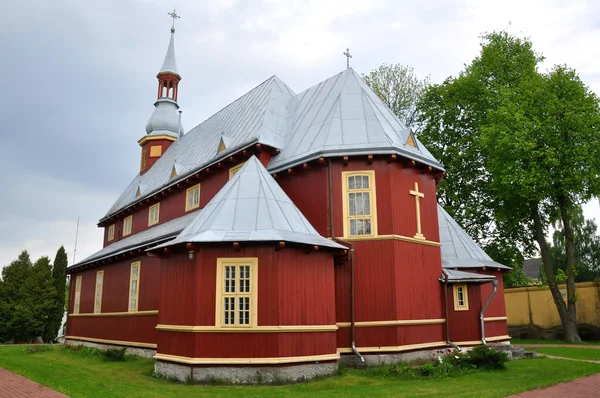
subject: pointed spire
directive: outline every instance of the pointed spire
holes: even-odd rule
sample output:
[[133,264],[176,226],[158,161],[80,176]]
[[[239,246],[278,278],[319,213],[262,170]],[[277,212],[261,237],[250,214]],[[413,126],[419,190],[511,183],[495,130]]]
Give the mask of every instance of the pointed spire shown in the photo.
[[171,73],[175,74],[179,76],[175,55],[174,40],[174,29],[171,29],[171,35],[170,40],[167,52],[162,66],[160,70],[159,74],[167,73]]

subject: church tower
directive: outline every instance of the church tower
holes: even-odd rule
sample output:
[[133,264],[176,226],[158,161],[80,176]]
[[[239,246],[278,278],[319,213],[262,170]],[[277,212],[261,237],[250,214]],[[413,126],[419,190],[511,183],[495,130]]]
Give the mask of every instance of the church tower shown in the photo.
[[174,42],[174,37],[175,31],[174,27],[175,19],[180,18],[175,11],[168,13],[173,19],[170,41],[163,64],[157,76],[158,82],[158,89],[157,100],[154,105],[155,109],[146,126],[146,135],[138,141],[141,148],[140,174],[144,174],[162,155],[173,142],[183,135],[183,128],[181,124],[180,112],[178,112],[179,106],[177,103],[178,87],[181,77],[178,72],[175,55]]

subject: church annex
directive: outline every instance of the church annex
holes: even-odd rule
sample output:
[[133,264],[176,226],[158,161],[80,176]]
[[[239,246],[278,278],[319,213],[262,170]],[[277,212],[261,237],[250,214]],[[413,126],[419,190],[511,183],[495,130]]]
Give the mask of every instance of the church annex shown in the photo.
[[350,67],[297,94],[275,75],[184,134],[177,99],[181,79],[175,59],[173,28],[166,56],[158,75],[158,93],[154,111],[139,142],[141,149],[140,171],[97,225],[105,230],[103,249],[67,269],[71,279],[66,342],[77,344],[127,347],[131,353],[154,357],[156,372],[184,380],[190,377],[200,380],[216,378],[248,382],[261,371],[265,380],[280,377],[293,380],[334,373],[340,360],[356,364],[398,360],[404,355],[450,347],[509,342],[501,276],[510,269],[491,260],[436,202],[436,185],[444,175],[443,167]]

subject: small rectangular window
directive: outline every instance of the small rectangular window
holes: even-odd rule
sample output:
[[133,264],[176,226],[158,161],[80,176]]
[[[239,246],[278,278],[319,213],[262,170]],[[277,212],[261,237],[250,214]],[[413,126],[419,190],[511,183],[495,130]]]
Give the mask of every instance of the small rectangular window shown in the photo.
[[455,311],[466,311],[469,309],[468,302],[468,293],[466,284],[457,284],[453,286],[454,294],[454,307]]
[[242,163],[231,168],[230,167],[229,174],[229,179],[230,179],[244,166],[245,162]]
[[94,305],[94,313],[100,313],[101,311],[102,297],[103,285],[103,281],[104,271],[98,271],[96,274],[95,296]]
[[153,205],[149,208],[148,225],[149,226],[156,225],[159,221],[159,217],[160,203],[155,203],[157,204]]
[[110,225],[108,229],[107,239],[108,241],[112,241],[114,238],[115,225],[113,224],[114,225]]
[[218,259],[217,264],[218,268],[217,287],[217,326],[222,327],[249,327],[256,326],[257,292],[257,258],[233,258],[231,259]]
[[143,148],[141,153],[140,170],[140,172],[145,171],[147,166],[147,149]]
[[74,313],[77,314],[80,312],[80,304],[81,294],[82,280],[82,276],[77,276],[76,279],[75,289],[74,306]]
[[123,222],[123,236],[126,236],[132,233],[132,219],[133,215],[129,215],[131,216],[126,217]]
[[129,303],[128,311],[138,311],[139,286],[141,266],[141,264],[139,261],[131,264],[130,277]]
[[150,157],[160,157],[162,154],[162,146],[158,145],[154,146],[151,146],[150,149]]
[[359,172],[342,172],[344,199],[343,205],[344,213],[344,236],[349,237],[376,236],[377,219],[376,214],[375,179],[374,171],[361,171]]
[[186,190],[186,204],[185,211],[187,211],[195,209],[199,207],[200,201],[200,184],[198,184]]

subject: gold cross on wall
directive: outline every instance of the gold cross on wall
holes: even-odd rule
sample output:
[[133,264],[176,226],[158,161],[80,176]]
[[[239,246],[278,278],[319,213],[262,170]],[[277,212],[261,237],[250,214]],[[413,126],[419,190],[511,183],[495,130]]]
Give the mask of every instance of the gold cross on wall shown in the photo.
[[424,194],[419,191],[418,183],[416,181],[414,184],[414,190],[409,190],[409,194],[415,197],[416,215],[417,231],[413,238],[420,239],[425,239],[425,237],[422,233],[421,229],[420,208],[420,198],[424,198]]

